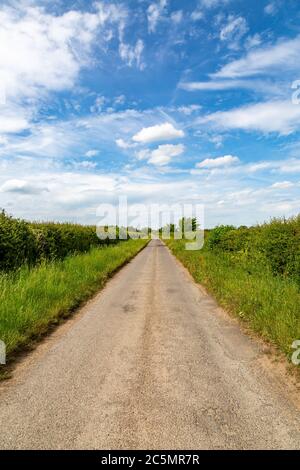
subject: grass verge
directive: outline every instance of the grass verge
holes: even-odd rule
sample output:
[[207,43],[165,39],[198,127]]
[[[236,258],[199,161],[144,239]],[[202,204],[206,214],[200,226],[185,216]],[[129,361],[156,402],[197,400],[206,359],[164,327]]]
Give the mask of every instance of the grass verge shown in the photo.
[[[13,357],[15,353],[29,346],[33,339],[46,333],[50,325],[67,315],[101,288],[113,273],[132,258],[147,244],[148,240],[128,240],[116,245],[103,248],[95,248],[87,253],[69,257],[61,261],[47,263],[31,269],[23,267],[17,273],[0,275],[0,338],[6,345],[6,352],[8,361]],[[0,371],[4,370],[5,366],[0,366]]]
[[230,256],[223,253],[215,253],[208,250],[194,251],[185,251],[185,240],[165,240],[167,244],[173,253],[189,271],[197,282],[205,286],[208,290],[225,309],[247,322],[251,329],[278,347],[290,358],[293,352],[291,346],[294,341],[300,339],[300,295],[299,286],[293,280],[279,276],[275,276],[263,265],[246,266],[234,261]]

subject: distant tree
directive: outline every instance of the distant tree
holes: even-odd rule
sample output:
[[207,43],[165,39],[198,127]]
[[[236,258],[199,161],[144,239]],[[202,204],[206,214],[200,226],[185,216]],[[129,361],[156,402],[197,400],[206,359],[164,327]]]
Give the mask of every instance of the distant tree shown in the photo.
[[199,224],[197,222],[197,218],[195,217],[193,217],[191,223],[192,221],[192,231],[195,232],[196,232],[199,227]]
[[197,223],[197,219],[195,218],[186,218],[184,217],[179,220],[179,228],[182,233],[184,233],[190,231],[196,231],[197,229],[198,224]]

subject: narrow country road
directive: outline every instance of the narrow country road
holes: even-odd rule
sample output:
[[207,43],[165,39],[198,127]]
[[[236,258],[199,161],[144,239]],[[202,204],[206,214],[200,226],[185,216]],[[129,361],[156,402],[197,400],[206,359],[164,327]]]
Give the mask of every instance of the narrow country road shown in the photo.
[[212,299],[199,288],[160,241],[154,239],[134,260],[117,273],[101,292],[70,320],[56,330],[17,366],[13,379],[0,383],[0,449],[13,449],[139,449],[203,449],[300,448],[300,415],[295,403],[288,395],[285,385],[264,362],[262,346],[241,332],[240,327],[221,310]]

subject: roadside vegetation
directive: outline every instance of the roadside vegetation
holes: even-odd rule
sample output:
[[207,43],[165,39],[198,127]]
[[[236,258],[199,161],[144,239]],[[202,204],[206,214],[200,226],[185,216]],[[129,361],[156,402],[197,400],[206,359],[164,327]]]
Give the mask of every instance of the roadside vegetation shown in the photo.
[[119,240],[100,240],[97,235],[95,226],[85,226],[77,224],[65,223],[43,222],[28,222],[11,217],[3,211],[0,214],[0,271],[6,271],[18,268],[25,264],[32,266],[44,261],[62,259],[69,255],[87,252],[91,247],[115,244]]
[[11,218],[2,213],[0,219],[0,338],[6,345],[7,358],[9,359],[19,350],[29,345],[32,340],[45,333],[49,327],[67,315],[101,288],[113,273],[132,258],[147,244],[148,240],[137,239],[124,241],[112,240],[104,242],[98,239],[95,228],[69,224],[32,224]]
[[185,240],[166,240],[167,244],[172,251],[191,273],[196,281],[204,285],[215,297],[222,306],[248,323],[253,330],[276,345],[290,357],[292,352],[291,346],[294,341],[300,339],[300,216],[289,219],[275,219],[268,223],[249,228],[245,227],[221,226],[206,232],[204,249],[197,251],[185,251]]

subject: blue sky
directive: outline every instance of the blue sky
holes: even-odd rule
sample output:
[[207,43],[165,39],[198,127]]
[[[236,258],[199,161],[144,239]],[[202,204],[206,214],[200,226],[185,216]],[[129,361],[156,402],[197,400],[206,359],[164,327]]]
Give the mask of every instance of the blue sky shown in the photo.
[[223,223],[252,224],[277,216],[289,216],[300,212],[300,5],[298,0],[194,0],[186,1],[168,0],[96,1],[23,1],[1,1],[0,15],[0,205],[13,215],[30,219],[72,220],[84,223],[96,223],[96,208],[100,203],[115,202],[118,195],[127,195],[131,203],[173,203],[196,202],[205,204],[206,226]]

